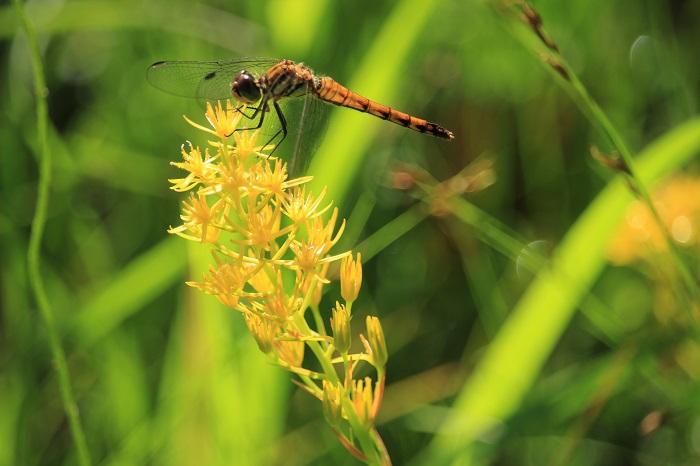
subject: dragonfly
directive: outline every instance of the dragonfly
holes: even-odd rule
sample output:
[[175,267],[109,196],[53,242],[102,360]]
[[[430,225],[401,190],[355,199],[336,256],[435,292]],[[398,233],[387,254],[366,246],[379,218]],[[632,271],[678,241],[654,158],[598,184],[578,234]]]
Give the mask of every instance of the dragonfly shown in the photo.
[[159,61],[150,66],[147,73],[148,80],[154,87],[171,94],[198,99],[202,103],[233,98],[238,104],[237,108],[254,123],[246,129],[264,129],[263,134],[270,138],[268,144],[275,142],[275,151],[290,134],[295,135],[295,144],[289,149],[290,172],[297,175],[304,172],[317,149],[327,128],[330,104],[353,109],[435,137],[447,140],[455,139],[453,133],[439,125],[375,102],[352,91],[327,76],[317,76],[310,67],[293,61],[259,57],[255,58],[240,58],[216,61]]

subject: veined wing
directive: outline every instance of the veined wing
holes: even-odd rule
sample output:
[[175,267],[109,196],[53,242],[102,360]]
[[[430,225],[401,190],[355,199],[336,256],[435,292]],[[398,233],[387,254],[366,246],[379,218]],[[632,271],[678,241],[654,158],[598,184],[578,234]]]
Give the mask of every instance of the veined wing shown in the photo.
[[331,106],[309,92],[306,96],[287,100],[282,110],[287,117],[290,142],[285,141],[281,149],[289,163],[289,173],[295,177],[305,174],[312,158],[322,142],[328,127]]
[[[304,96],[285,98],[277,101],[286,122],[287,136],[282,140],[283,133],[282,124],[276,112],[272,107],[264,116],[264,123],[259,129],[258,143],[262,145],[266,143],[274,144],[276,147],[272,155],[281,159],[288,163],[288,171],[292,177],[302,176],[306,171],[312,158],[322,141],[328,126],[331,106],[317,98],[312,93],[308,93]],[[258,118],[254,120],[243,120],[242,125],[254,126],[258,122]]]
[[[259,76],[281,61],[273,58],[261,58],[257,57],[214,61],[168,61],[155,63],[148,69],[147,78],[153,86],[165,92],[180,96],[195,98],[202,104],[232,98],[230,86],[235,77],[240,71],[245,70]],[[305,172],[311,159],[321,143],[327,129],[330,106],[309,92],[305,96],[280,99],[278,103],[287,123],[287,137],[282,141],[282,124],[273,108],[264,115],[264,123],[259,130],[258,143],[263,144],[268,142],[277,145],[274,155],[289,162],[289,171],[294,175],[300,175]],[[257,124],[260,114],[256,120],[243,120],[242,124],[251,127]]]
[[281,60],[270,58],[255,57],[214,61],[170,61],[158,62],[149,67],[147,74],[147,79],[154,87],[171,94],[197,99],[201,102],[221,100],[232,98],[230,84],[241,70],[246,70],[258,76],[263,74]]

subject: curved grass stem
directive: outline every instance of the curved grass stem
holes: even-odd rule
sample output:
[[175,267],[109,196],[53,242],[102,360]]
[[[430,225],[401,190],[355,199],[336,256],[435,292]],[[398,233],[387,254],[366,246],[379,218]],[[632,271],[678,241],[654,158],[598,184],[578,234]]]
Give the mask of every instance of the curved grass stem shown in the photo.
[[47,95],[42,62],[37,39],[33,26],[27,15],[21,0],[14,0],[14,4],[21,23],[27,35],[33,63],[37,119],[37,151],[39,159],[39,178],[36,208],[32,223],[27,256],[29,280],[42,318],[46,327],[55,369],[58,374],[59,386],[63,404],[73,440],[77,450],[77,459],[79,466],[89,466],[91,461],[70,381],[65,354],[61,346],[58,332],[40,272],[40,251],[46,219],[51,181],[52,159],[47,140],[48,112],[46,99]]

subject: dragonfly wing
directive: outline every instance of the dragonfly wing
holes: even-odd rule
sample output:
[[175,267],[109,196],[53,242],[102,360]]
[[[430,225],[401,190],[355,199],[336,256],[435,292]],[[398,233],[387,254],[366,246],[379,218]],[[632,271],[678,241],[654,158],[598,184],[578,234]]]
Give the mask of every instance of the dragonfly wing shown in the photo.
[[230,89],[231,82],[240,71],[246,70],[258,76],[263,74],[280,60],[270,58],[259,58],[234,59],[215,61],[168,61],[155,63],[148,69],[147,76],[148,80],[154,87],[171,94],[198,99],[202,103],[209,101],[224,100],[232,97]]
[[[283,139],[282,123],[272,104],[258,112],[256,118],[243,123],[250,128],[258,127],[260,116],[264,116],[258,140],[262,144],[278,144],[274,154],[288,161],[290,165],[290,172],[294,177],[303,174],[321,142],[327,128],[330,107],[308,91],[304,96],[283,98],[277,101],[286,120],[287,137]],[[259,77],[281,60],[261,57],[212,61],[168,61],[155,63],[148,69],[147,78],[154,87],[171,94],[197,99],[202,104],[232,98],[230,85],[240,71],[245,70]],[[248,109],[245,114],[252,115],[254,110]]]
[[284,141],[287,146],[286,151],[290,167],[289,171],[292,177],[302,176],[306,171],[314,155],[321,143],[328,127],[330,106],[319,99],[309,92],[304,96],[289,100],[283,111],[288,123],[289,142]]

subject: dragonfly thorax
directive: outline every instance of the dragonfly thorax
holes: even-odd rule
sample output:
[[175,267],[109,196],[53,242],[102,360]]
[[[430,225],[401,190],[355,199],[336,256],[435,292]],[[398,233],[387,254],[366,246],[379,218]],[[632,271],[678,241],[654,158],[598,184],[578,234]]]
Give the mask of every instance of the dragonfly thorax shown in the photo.
[[236,100],[244,104],[253,104],[259,101],[262,96],[262,91],[256,79],[249,72],[242,70],[237,75],[235,79],[231,84],[231,93]]

